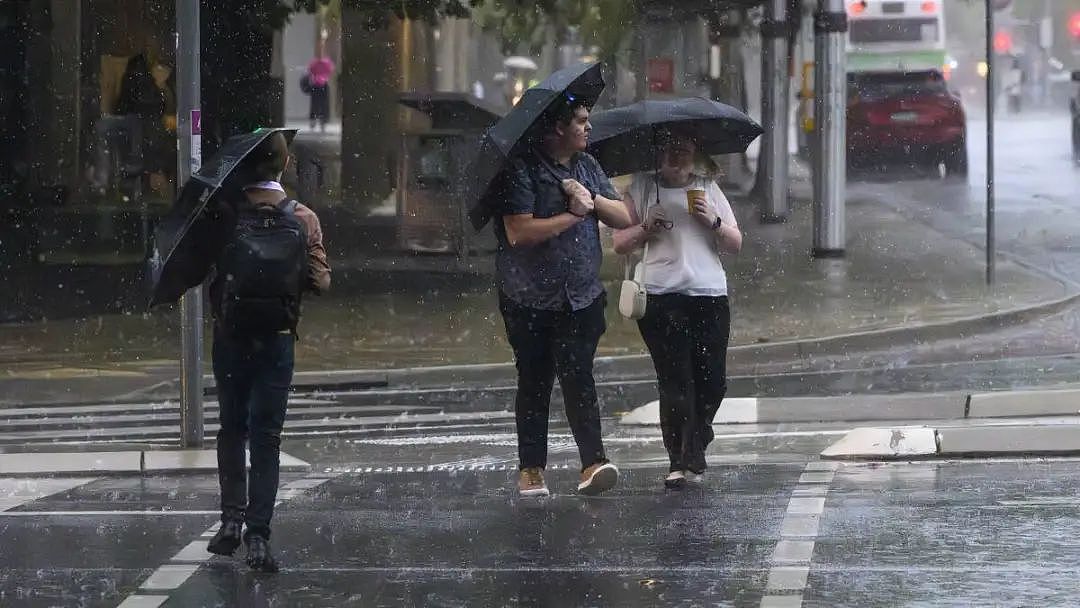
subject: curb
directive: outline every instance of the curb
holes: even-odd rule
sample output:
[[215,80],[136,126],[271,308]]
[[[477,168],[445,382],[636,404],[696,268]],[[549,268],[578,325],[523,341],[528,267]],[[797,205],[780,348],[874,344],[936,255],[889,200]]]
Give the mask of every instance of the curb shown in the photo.
[[[983,393],[914,393],[895,395],[875,395],[831,397],[765,398],[725,398],[713,424],[766,423],[804,423],[927,420],[949,420],[1080,415],[1080,388],[1068,389],[1005,391]],[[655,426],[660,424],[658,401],[652,401],[623,415],[619,422],[624,425]]]
[[[762,424],[923,420],[951,420],[964,418],[967,395],[960,393],[926,393],[928,394],[871,395],[843,397],[749,398],[732,398],[724,400],[714,420],[714,424]],[[623,415],[618,423],[625,425],[660,425],[659,401],[652,401]]]
[[[203,472],[217,471],[217,456],[214,450],[130,450],[124,451],[74,452],[33,452],[0,454],[0,475],[9,476],[45,475],[143,474]],[[282,452],[280,456],[280,467],[281,471],[306,472],[311,468],[311,464]]]
[[[757,345],[736,346],[729,349],[728,367],[760,365],[780,361],[789,361],[814,357],[845,354],[851,351],[868,351],[953,338],[961,338],[973,334],[1024,323],[1057,313],[1080,301],[1080,291],[1071,295],[1044,303],[950,321],[843,334],[817,339],[794,340]],[[374,370],[368,369],[321,372],[300,372],[294,375],[294,389],[346,390],[353,388],[406,388],[452,386],[464,384],[502,382],[512,386],[516,381],[516,369],[512,363],[492,363],[488,364],[438,366]],[[605,357],[595,358],[594,367],[597,380],[613,380],[654,376],[655,370],[648,354]],[[212,387],[212,378],[207,378],[207,387]]]
[[1071,421],[1028,425],[995,425],[980,427],[944,427],[936,428],[920,427],[866,428],[854,429],[820,453],[821,458],[831,460],[918,460],[951,457],[986,457],[1046,455],[1053,456],[1080,455],[1080,422]]
[[1034,390],[980,393],[969,396],[968,417],[982,418],[1036,416],[1065,416],[1080,415],[1080,389],[1065,389],[1061,390]]
[[[815,357],[845,355],[853,351],[871,351],[938,340],[958,338],[1028,322],[1060,312],[1080,301],[1080,292],[1044,303],[950,321],[849,333],[826,337],[729,347],[729,371],[741,367],[748,368],[780,362],[792,362]],[[516,367],[510,362],[380,369],[362,369],[298,372],[294,374],[292,391],[340,391],[347,390],[441,388],[482,384],[512,387],[516,384]],[[593,361],[597,381],[612,381],[654,377],[655,371],[649,354],[601,357]],[[177,398],[180,379],[171,379],[131,391],[122,396],[92,401],[67,400],[36,403],[0,401],[0,407],[11,405],[32,406],[135,403],[147,399]],[[212,375],[203,375],[205,395],[216,395],[216,385]]]

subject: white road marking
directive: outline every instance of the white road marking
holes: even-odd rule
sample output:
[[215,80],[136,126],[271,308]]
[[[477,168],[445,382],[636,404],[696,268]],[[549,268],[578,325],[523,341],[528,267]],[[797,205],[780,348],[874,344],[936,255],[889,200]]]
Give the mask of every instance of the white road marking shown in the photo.
[[117,608],[157,608],[168,600],[168,595],[149,595],[138,594],[127,597]]
[[760,602],[760,608],[801,608],[813,557],[815,541],[819,531],[821,518],[825,505],[829,485],[834,479],[839,463],[810,462],[806,465],[799,479],[799,485],[793,490],[781,528],[781,539],[777,544],[770,560],[771,564],[766,585],[766,594]]
[[[139,590],[158,591],[175,591],[195,573],[203,563],[215,556],[206,550],[208,537],[212,537],[220,527],[220,522],[217,522],[173,556],[168,563],[164,564],[152,573],[141,586]],[[286,483],[279,488],[277,506],[308,491],[312,490],[333,479],[334,475],[312,474],[306,477]],[[135,594],[125,599],[117,608],[156,608],[168,600],[169,595],[151,595]],[[204,513],[218,515],[217,510]]]
[[20,478],[0,478],[0,515],[6,515],[9,509],[13,509],[51,495],[63,492],[94,482],[97,478],[80,477],[76,478]]
[[137,510],[75,511],[8,511],[0,512],[0,518],[5,517],[69,517],[88,516],[103,517],[116,516],[123,517],[188,516],[218,515],[220,511],[204,510]]

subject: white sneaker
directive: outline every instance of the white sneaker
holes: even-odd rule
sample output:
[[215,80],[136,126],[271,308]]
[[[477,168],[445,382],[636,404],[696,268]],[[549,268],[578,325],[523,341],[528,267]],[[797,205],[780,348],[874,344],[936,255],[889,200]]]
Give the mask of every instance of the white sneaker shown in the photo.
[[693,484],[700,485],[704,483],[706,479],[705,473],[695,473],[688,470],[683,472],[686,482]]

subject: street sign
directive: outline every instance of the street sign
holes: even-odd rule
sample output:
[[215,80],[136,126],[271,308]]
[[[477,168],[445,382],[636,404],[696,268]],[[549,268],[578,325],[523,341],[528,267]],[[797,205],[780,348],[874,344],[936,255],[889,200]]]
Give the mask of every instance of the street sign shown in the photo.
[[674,91],[674,60],[667,58],[661,59],[649,59],[647,63],[647,80],[650,92],[670,93]]

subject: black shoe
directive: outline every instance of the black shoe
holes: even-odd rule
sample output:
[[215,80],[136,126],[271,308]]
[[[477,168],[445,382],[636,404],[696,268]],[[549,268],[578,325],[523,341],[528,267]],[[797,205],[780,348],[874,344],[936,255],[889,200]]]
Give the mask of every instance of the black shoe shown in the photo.
[[247,548],[247,554],[246,563],[255,571],[266,573],[277,573],[279,569],[271,550],[268,541],[261,536],[253,535],[249,535],[245,540]]
[[222,523],[218,531],[215,535],[209,542],[207,549],[210,553],[225,556],[232,556],[241,543],[241,523],[229,520]]
[[686,487],[686,481],[684,473],[681,471],[673,471],[665,478],[664,483],[665,487],[669,489],[682,489]]

